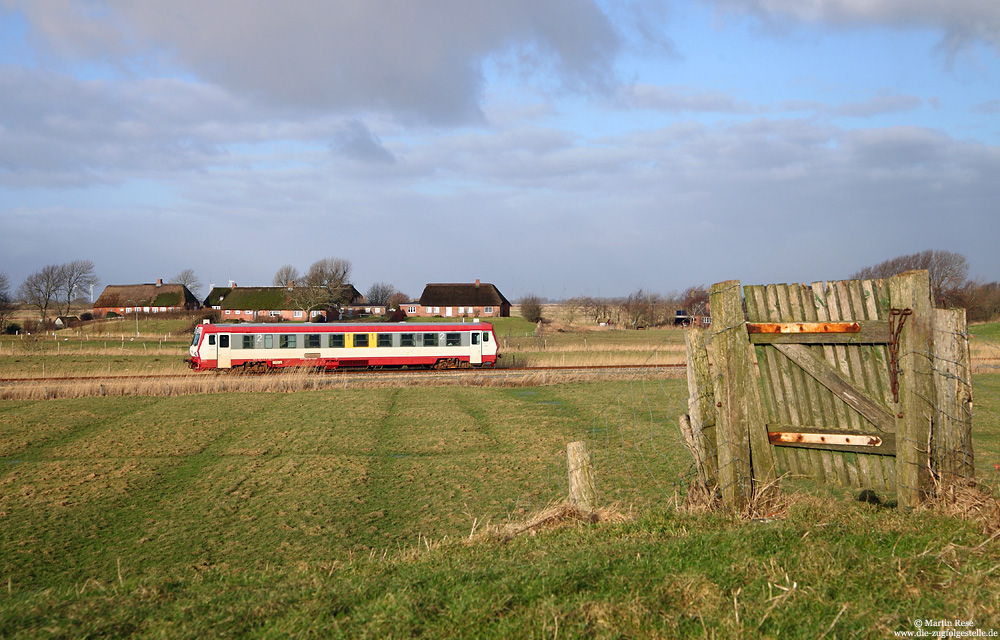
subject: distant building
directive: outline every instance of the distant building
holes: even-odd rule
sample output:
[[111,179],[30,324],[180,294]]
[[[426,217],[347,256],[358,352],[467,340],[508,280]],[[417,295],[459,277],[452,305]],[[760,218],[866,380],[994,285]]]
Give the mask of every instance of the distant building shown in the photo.
[[[327,308],[311,309],[310,298],[310,287],[295,287],[293,282],[286,286],[242,287],[234,285],[230,287],[214,287],[203,302],[204,306],[218,311],[222,322],[242,321],[247,322],[309,321],[318,322],[339,319],[329,317]],[[345,285],[347,300],[344,309],[345,314],[349,309],[348,305],[358,305],[364,298],[352,284]],[[318,295],[311,298],[318,299]]]
[[419,300],[402,305],[403,312],[412,317],[510,317],[511,304],[495,285],[477,280],[473,283],[445,283],[427,284]]
[[105,317],[111,312],[122,316],[137,312],[149,314],[194,310],[200,308],[199,300],[183,284],[164,284],[161,278],[154,284],[108,285],[94,304],[94,317]]

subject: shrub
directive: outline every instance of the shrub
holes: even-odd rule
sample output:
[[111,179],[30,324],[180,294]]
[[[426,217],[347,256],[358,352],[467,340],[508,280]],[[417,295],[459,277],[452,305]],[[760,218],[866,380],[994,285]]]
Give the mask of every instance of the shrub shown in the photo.
[[105,317],[105,318],[109,319],[116,318],[120,317],[119,314],[113,311],[108,311]]
[[521,314],[524,319],[528,321],[536,324],[542,320],[542,306],[540,298],[532,293],[520,299],[521,310]]
[[22,328],[20,324],[12,322],[13,323],[8,323],[4,329],[4,333],[8,335],[16,335],[22,332]]

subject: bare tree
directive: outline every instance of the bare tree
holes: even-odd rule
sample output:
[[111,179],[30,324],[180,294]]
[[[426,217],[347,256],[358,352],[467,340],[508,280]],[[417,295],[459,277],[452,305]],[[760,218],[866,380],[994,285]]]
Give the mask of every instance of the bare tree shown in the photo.
[[41,320],[45,320],[50,306],[57,297],[63,285],[64,271],[61,265],[48,265],[40,270],[28,276],[18,290],[18,297],[31,306],[38,308]]
[[398,292],[393,285],[383,282],[376,282],[370,286],[365,295],[366,302],[371,305],[384,306],[388,306],[392,297]]
[[6,273],[0,271],[0,333],[6,328],[7,323],[12,316],[15,308],[11,296],[9,278]]
[[541,299],[537,296],[533,294],[528,294],[519,301],[521,312],[521,316],[526,320],[533,323],[537,323],[541,321],[543,317]]
[[184,286],[197,297],[200,297],[200,292],[203,287],[203,285],[196,275],[193,269],[186,269],[173,277],[170,281],[173,284],[180,284]]
[[275,286],[288,286],[289,284],[299,280],[301,276],[297,268],[291,265],[284,265],[277,270],[271,283]]
[[411,299],[408,295],[404,293],[399,291],[395,291],[389,298],[387,303],[390,307],[398,309],[402,307],[405,303],[410,301]]
[[61,284],[61,292],[64,296],[66,313],[68,314],[74,297],[90,287],[98,284],[99,279],[95,272],[95,264],[89,260],[74,260],[74,261],[61,265],[63,280]]
[[303,311],[324,310],[330,312],[338,309],[350,301],[351,291],[349,280],[351,269],[350,261],[338,258],[328,258],[316,261],[305,275],[305,286],[296,286],[290,292],[290,299],[295,306]]
[[866,267],[851,275],[850,279],[872,279],[887,278],[910,270],[927,270],[935,299],[939,304],[949,300],[954,294],[966,284],[969,268],[968,261],[963,254],[939,250],[926,250],[921,252],[895,257],[872,266]]

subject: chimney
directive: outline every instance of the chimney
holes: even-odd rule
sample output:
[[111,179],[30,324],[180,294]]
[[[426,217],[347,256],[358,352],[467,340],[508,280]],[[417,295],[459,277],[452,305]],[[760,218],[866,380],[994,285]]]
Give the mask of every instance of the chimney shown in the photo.
[[294,287],[294,281],[290,280],[288,283],[287,287],[290,292]]
[[476,288],[479,288],[480,286],[480,280],[476,278],[475,283]]
[[162,278],[158,278],[156,283],[156,287],[161,287],[163,283],[163,282]]

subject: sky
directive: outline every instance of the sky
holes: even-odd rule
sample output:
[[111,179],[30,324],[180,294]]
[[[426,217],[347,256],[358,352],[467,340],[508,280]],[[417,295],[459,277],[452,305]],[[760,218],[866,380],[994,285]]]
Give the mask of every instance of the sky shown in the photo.
[[416,298],[429,282],[492,282],[512,301],[530,293],[555,300],[575,296],[623,296],[640,289],[667,294],[731,279],[757,284],[841,279],[888,258],[932,248],[964,254],[974,278],[1000,281],[1000,2],[993,0],[692,0],[686,1],[474,0],[235,0],[147,2],[120,0],[0,0],[0,267],[14,287],[45,265],[91,259],[103,285],[154,282],[192,268],[203,284],[269,285],[282,264],[304,270],[322,257],[348,258],[359,291],[383,281]]

